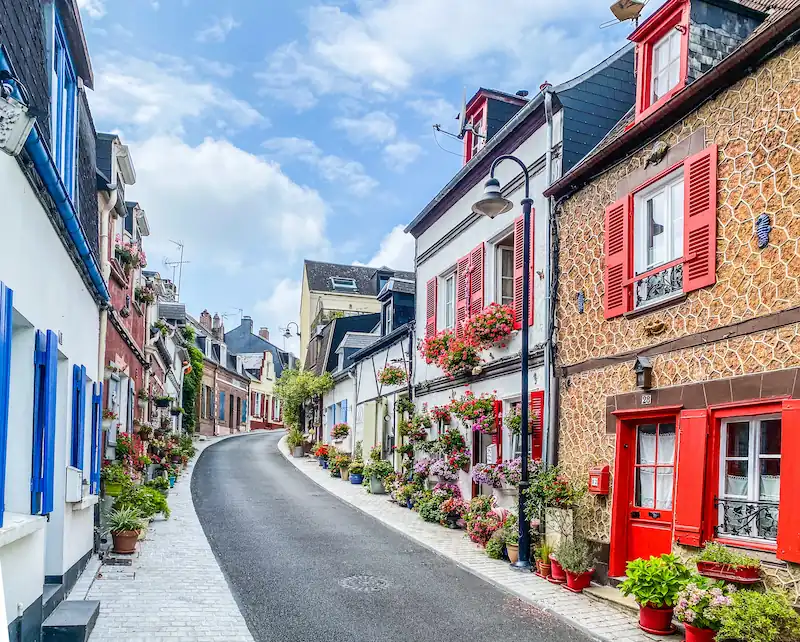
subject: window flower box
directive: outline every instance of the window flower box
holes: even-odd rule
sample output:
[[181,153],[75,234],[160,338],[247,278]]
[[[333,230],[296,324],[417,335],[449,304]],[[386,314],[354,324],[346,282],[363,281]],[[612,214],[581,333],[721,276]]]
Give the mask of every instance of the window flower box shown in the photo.
[[480,348],[487,348],[499,344],[504,348],[506,341],[513,330],[515,314],[512,305],[503,305],[496,303],[492,303],[481,311],[468,319],[464,327],[464,338],[467,343]]
[[753,584],[761,581],[759,566],[739,566],[710,561],[704,561],[698,560],[696,563],[699,574],[710,578],[723,580],[734,583],[741,584]]

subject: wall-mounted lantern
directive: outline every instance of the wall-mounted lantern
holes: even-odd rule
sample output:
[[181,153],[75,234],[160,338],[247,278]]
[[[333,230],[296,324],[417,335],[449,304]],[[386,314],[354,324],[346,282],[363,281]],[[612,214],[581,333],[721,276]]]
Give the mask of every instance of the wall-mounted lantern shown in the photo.
[[634,367],[634,371],[636,374],[636,386],[640,389],[647,390],[652,388],[652,365],[650,359],[646,357],[637,357]]

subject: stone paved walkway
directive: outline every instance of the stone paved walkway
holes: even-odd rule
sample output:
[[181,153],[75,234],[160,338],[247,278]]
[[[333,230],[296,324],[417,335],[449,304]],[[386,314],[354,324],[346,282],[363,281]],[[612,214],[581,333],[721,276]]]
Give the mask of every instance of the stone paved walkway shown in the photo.
[[320,468],[315,460],[309,458],[297,459],[291,457],[284,437],[279,444],[280,451],[297,468],[328,492],[430,549],[448,558],[466,570],[546,611],[561,617],[598,640],[620,642],[648,642],[652,640],[664,640],[674,642],[683,638],[676,635],[664,637],[646,634],[638,628],[637,619],[633,614],[584,595],[573,594],[530,573],[519,573],[509,569],[508,563],[488,558],[482,549],[468,540],[461,531],[453,531],[422,520],[417,514],[389,502],[385,496],[372,496],[361,488],[331,477],[328,472]]
[[[152,522],[130,567],[102,565],[93,559],[68,598],[101,600],[100,615],[89,642],[254,642],[196,516],[191,495],[190,482],[197,456],[171,491],[168,499],[172,514],[170,520],[158,519]],[[220,438],[197,443],[199,452],[216,442]]]

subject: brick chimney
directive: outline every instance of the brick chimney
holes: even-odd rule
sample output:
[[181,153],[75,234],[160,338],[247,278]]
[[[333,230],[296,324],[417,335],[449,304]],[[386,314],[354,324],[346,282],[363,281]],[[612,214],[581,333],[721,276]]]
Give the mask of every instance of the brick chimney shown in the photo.
[[269,329],[265,327],[261,327],[259,331],[259,336],[268,341],[270,336]]
[[204,310],[200,315],[199,322],[201,326],[210,332],[212,329],[212,319],[210,314],[208,310]]
[[215,313],[214,318],[213,316],[212,333],[213,337],[221,342],[223,340],[224,332],[223,324],[219,315]]

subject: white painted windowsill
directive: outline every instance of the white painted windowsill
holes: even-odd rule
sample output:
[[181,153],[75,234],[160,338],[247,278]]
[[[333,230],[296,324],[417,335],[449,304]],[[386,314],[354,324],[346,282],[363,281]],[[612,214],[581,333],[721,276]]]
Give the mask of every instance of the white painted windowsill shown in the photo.
[[98,503],[99,499],[99,495],[88,495],[79,502],[72,503],[72,511],[78,511],[83,510],[91,507]]
[[26,515],[8,512],[3,513],[3,526],[0,530],[0,547],[5,546],[44,528],[47,522],[45,517],[33,515]]

